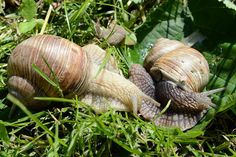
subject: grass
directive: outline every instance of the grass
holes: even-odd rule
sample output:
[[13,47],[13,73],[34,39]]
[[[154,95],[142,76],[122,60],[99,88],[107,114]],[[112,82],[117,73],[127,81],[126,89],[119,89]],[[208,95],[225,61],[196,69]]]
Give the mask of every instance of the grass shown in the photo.
[[[103,114],[95,114],[91,108],[82,102],[77,97],[73,99],[55,98],[36,98],[38,99],[51,100],[53,105],[61,106],[62,107],[48,109],[43,111],[32,111],[25,108],[23,104],[10,95],[8,95],[6,83],[7,77],[6,69],[7,67],[7,59],[14,48],[18,43],[31,36],[40,32],[42,26],[37,26],[26,33],[19,33],[18,27],[18,23],[24,20],[16,8],[5,8],[5,14],[0,15],[1,20],[0,25],[0,93],[1,97],[0,106],[0,156],[220,156],[236,156],[236,139],[235,130],[236,126],[235,122],[236,114],[235,110],[228,110],[216,115],[210,124],[205,129],[193,129],[183,132],[176,128],[163,128],[155,125],[131,113],[123,112],[119,112],[111,110]],[[99,20],[101,24],[105,26],[114,19],[128,30],[134,31],[143,24],[146,16],[153,6],[158,5],[155,1],[142,2],[135,4],[131,1],[125,1],[105,0],[99,1],[87,0],[83,2],[67,1],[61,2],[58,7],[53,9],[50,15],[48,23],[44,31],[45,34],[54,34],[68,39],[83,46],[88,43],[94,42],[111,52],[112,55],[116,56],[120,68],[126,77],[128,74],[128,67],[135,61],[135,55],[132,59],[130,47],[125,45],[111,46],[104,40],[99,39],[95,37],[94,23]],[[50,4],[45,1],[38,10],[35,19],[45,19]],[[13,103],[17,105],[17,111],[11,118],[7,118],[10,112],[10,105]],[[137,11],[131,14],[130,10]],[[59,89],[56,82],[55,87]]]
[[[47,153],[53,153],[53,156],[66,154],[69,156],[75,153],[79,155],[90,156],[103,156],[107,153],[117,155],[114,153],[120,153],[115,151],[113,147],[123,148],[122,150],[124,154],[134,154],[143,156],[148,155],[171,155],[176,154],[176,144],[173,142],[184,143],[188,140],[188,143],[196,144],[194,137],[202,134],[202,132],[193,132],[188,135],[183,133],[177,129],[171,129],[157,128],[152,123],[144,121],[138,117],[134,117],[126,113],[121,113],[113,111],[112,110],[101,115],[97,115],[88,107],[77,100],[73,101],[75,106],[58,109],[58,108],[51,111],[43,112],[44,116],[39,117],[45,119],[40,121],[38,117],[33,114],[26,108],[18,100],[11,96],[7,97],[13,102],[24,112],[28,115],[29,119],[22,118],[26,120],[32,120],[34,125],[28,133],[26,132],[20,135],[20,141],[24,139],[27,144],[21,148],[19,148],[19,153],[27,153],[27,150],[32,149],[35,151],[45,150],[42,154]],[[39,148],[37,147],[39,141],[49,144],[43,145]],[[21,119],[13,125],[18,125],[26,122]],[[37,136],[32,136],[34,128],[35,129]],[[18,132],[24,131],[22,127]],[[156,151],[149,151],[153,149]],[[40,113],[36,113],[37,116]],[[4,124],[7,126],[10,124]],[[60,138],[59,134],[60,131]]]

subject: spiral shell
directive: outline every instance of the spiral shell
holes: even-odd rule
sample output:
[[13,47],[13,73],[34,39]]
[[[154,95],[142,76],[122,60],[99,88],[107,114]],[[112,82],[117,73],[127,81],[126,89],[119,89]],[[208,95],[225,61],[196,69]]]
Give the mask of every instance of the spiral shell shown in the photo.
[[171,40],[163,38],[160,38],[156,44],[146,58],[144,64],[145,68],[150,72],[157,82],[161,80],[169,80],[174,82],[179,85],[183,86],[185,90],[199,92],[205,87],[209,80],[209,68],[208,64],[206,60],[202,54],[196,50],[178,41]]
[[[28,89],[38,89],[43,92],[47,96],[59,96],[58,91],[51,84],[38,74],[32,66],[34,64],[45,74],[52,80],[59,83],[58,84],[62,90],[64,95],[74,93],[78,94],[83,93],[85,89],[87,76],[85,72],[89,66],[87,63],[89,62],[86,53],[83,53],[81,47],[67,40],[60,37],[49,35],[38,35],[40,36],[35,36],[28,39],[19,44],[13,51],[9,59],[8,64],[8,75],[9,79],[8,81],[9,91],[15,91],[16,94],[18,89],[15,79],[12,79],[12,77],[17,77],[25,80],[28,85],[24,87],[31,87]],[[23,93],[20,90],[19,93]]]

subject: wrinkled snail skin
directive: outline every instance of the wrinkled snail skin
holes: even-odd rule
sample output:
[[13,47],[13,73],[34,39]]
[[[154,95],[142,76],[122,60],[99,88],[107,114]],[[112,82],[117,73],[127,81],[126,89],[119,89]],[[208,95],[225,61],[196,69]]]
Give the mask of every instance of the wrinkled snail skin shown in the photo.
[[156,88],[158,89],[156,92],[156,99],[162,104],[167,104],[169,100],[171,100],[171,104],[170,108],[171,108],[176,111],[181,112],[191,113],[192,112],[200,112],[211,107],[215,107],[215,104],[212,103],[210,98],[206,94],[202,93],[193,92],[185,91],[172,82],[168,81],[162,81],[158,83],[157,82]]
[[[167,104],[161,104],[161,107],[156,106],[149,102],[145,102],[144,104],[143,102],[141,109],[140,108],[140,113],[144,118],[152,121],[158,126],[173,127],[177,127],[181,129],[181,130],[185,130],[193,127],[203,116],[206,112],[206,110],[202,110],[201,112],[187,112],[187,108],[183,111],[176,112],[176,111],[170,108],[166,109],[168,110],[162,114],[160,114],[160,113],[165,106]],[[130,67],[130,80],[135,84],[146,94],[158,101],[161,101],[155,96],[156,90],[156,86],[150,75],[141,65],[135,64]],[[170,83],[171,87],[174,84]],[[165,93],[165,91],[161,90],[160,91]],[[159,85],[162,86],[162,84]]]
[[140,89],[146,94],[152,98],[155,98],[155,86],[154,82],[152,78],[141,65],[137,64],[132,64],[129,70],[129,80],[135,84]]
[[[159,106],[159,103],[143,93],[138,87],[131,82],[120,75],[105,69],[104,69],[99,72],[99,66],[83,51],[81,47],[63,38],[51,35],[38,35],[40,36],[35,36],[28,39],[19,44],[13,51],[8,62],[8,82],[9,92],[17,97],[22,101],[26,103],[25,105],[31,108],[41,108],[45,107],[44,102],[35,102],[33,97],[29,97],[25,100],[25,96],[32,92],[32,96],[39,96],[43,95],[51,97],[57,97],[61,95],[57,90],[38,74],[32,66],[34,64],[53,81],[57,82],[62,90],[64,96],[69,97],[76,95],[81,95],[87,92],[107,97],[111,97],[119,100],[129,108],[129,110],[139,110],[142,101],[134,102],[134,98],[138,100],[144,100],[152,102],[154,104]],[[18,85],[16,78],[19,82],[23,80],[24,85]],[[23,92],[27,87],[30,90],[27,92]],[[23,89],[19,88],[23,87]]]
[[201,112],[201,111],[210,107],[214,107],[215,106],[211,101],[211,99],[207,96],[216,92],[218,91],[216,91],[212,93],[211,91],[201,93],[193,92],[186,91],[177,86],[176,84],[170,81],[161,81],[155,84],[150,75],[146,72],[144,68],[137,64],[134,64],[130,69],[130,80],[136,84],[144,93],[157,100],[162,104],[166,105],[170,99],[171,103],[176,105],[171,105],[170,108],[180,112]]

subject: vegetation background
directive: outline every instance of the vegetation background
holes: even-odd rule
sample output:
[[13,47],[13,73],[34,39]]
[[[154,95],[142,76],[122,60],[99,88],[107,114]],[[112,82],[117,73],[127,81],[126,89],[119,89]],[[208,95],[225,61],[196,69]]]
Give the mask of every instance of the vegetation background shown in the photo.
[[[66,0],[62,1],[42,0],[35,1],[31,0],[0,0],[0,96],[0,156],[236,156],[236,57],[236,0],[112,0],[103,0],[99,1],[93,0]],[[64,108],[56,108],[39,112],[29,111],[19,103],[16,114],[9,118],[11,102],[5,98],[8,92],[6,84],[7,78],[7,59],[17,44],[35,34],[39,34],[42,29],[44,34],[54,34],[68,39],[82,46],[88,43],[94,42],[113,54],[117,59],[120,68],[126,76],[130,65],[134,63],[142,63],[143,58],[156,40],[161,37],[166,37],[170,39],[182,40],[195,31],[201,32],[206,38],[203,42],[198,43],[193,46],[203,53],[209,62],[211,73],[211,79],[206,89],[212,89],[226,86],[226,91],[213,96],[213,100],[217,105],[217,109],[210,109],[207,114],[196,127],[184,132],[176,128],[166,128],[158,127],[130,113],[111,111],[97,116],[90,108],[76,99],[70,100],[69,103],[64,102],[59,103]],[[112,46],[104,39],[97,38],[94,24],[99,21],[105,28],[110,22],[115,21],[129,32],[123,43],[117,46]]]

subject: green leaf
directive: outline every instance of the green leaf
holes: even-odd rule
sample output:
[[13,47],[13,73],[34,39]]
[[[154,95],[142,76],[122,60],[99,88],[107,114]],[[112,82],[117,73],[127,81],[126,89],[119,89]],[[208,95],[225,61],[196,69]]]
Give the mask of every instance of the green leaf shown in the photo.
[[134,33],[128,33],[125,38],[125,45],[135,45],[137,43],[137,39]]
[[143,0],[130,0],[136,4],[143,2]]
[[27,22],[23,22],[19,23],[19,29],[20,33],[26,33],[30,31],[36,26],[36,22],[35,19],[30,20],[32,21]]
[[221,103],[217,111],[220,112],[222,112],[230,108],[231,108],[231,107],[236,105],[236,93],[232,93],[234,94],[227,95],[222,98]]
[[159,23],[154,27],[152,31],[148,33],[146,37],[144,38],[142,42],[135,47],[136,49],[140,54],[143,60],[150,48],[151,48],[158,38],[164,37],[168,37],[170,39],[174,39],[179,40],[183,39],[183,34],[184,36],[183,29],[184,25],[183,20],[182,18],[178,18],[175,20],[170,20]]
[[5,126],[1,123],[1,120],[0,123],[0,140],[1,138],[4,142],[9,143],[10,139],[9,141],[8,133]]
[[43,25],[44,21],[43,19],[36,19],[36,24],[41,27]]
[[218,0],[218,1],[223,3],[227,8],[232,9],[236,11],[236,5],[232,2],[229,0]]
[[215,96],[215,99],[218,105],[219,105],[218,112],[221,112],[228,109],[234,105],[236,105],[236,83],[235,85],[236,79],[236,69],[235,65],[236,59],[236,43],[225,43],[218,45],[215,49],[215,50],[208,52],[204,52],[204,56],[205,55],[207,60],[210,65],[211,73],[212,73],[210,81],[208,85],[208,88],[212,89],[221,87],[225,87],[227,89],[220,94],[221,95]]
[[33,19],[35,16],[37,12],[37,6],[35,1],[33,0],[22,0],[21,6],[20,9],[20,15],[25,18],[25,19],[29,21]]
[[158,38],[162,37],[166,37],[170,39],[182,40],[184,36],[185,32],[184,28],[185,26],[184,20],[186,20],[180,15],[185,11],[185,7],[184,4],[180,1],[169,0],[160,6],[159,6],[152,12],[150,14],[147,18],[147,22],[144,23],[142,27],[141,27],[136,31],[136,35],[138,40],[139,45],[138,43],[135,47],[136,53],[137,51],[140,55],[140,63],[141,63],[151,47],[155,43]]
[[[229,39],[234,40],[236,35],[236,31],[235,27],[236,21],[236,13],[235,9],[231,9],[233,4],[228,1],[230,0],[224,0],[223,2],[223,3],[218,1],[216,0],[196,0],[198,1],[191,0],[193,1],[189,1],[189,8],[191,12],[194,19],[195,28],[196,26],[200,31],[206,35],[214,41],[219,40],[225,39]],[[232,4],[232,5],[229,5],[229,3]],[[228,5],[222,4],[224,3]],[[235,4],[234,6],[233,8],[235,8]]]
[[[140,28],[136,30],[136,34],[138,41],[138,43],[142,41],[147,35],[149,33],[153,30],[153,28],[157,27],[157,25],[165,21],[170,27],[169,22],[171,20],[175,20],[181,17],[182,12],[183,13],[187,14],[183,11],[186,9],[182,1],[178,0],[171,0],[161,3],[163,4],[159,6],[159,5],[154,7],[155,9],[148,14],[146,22],[140,27]],[[166,31],[164,34],[160,34],[163,36],[168,37],[168,26],[166,26]]]

